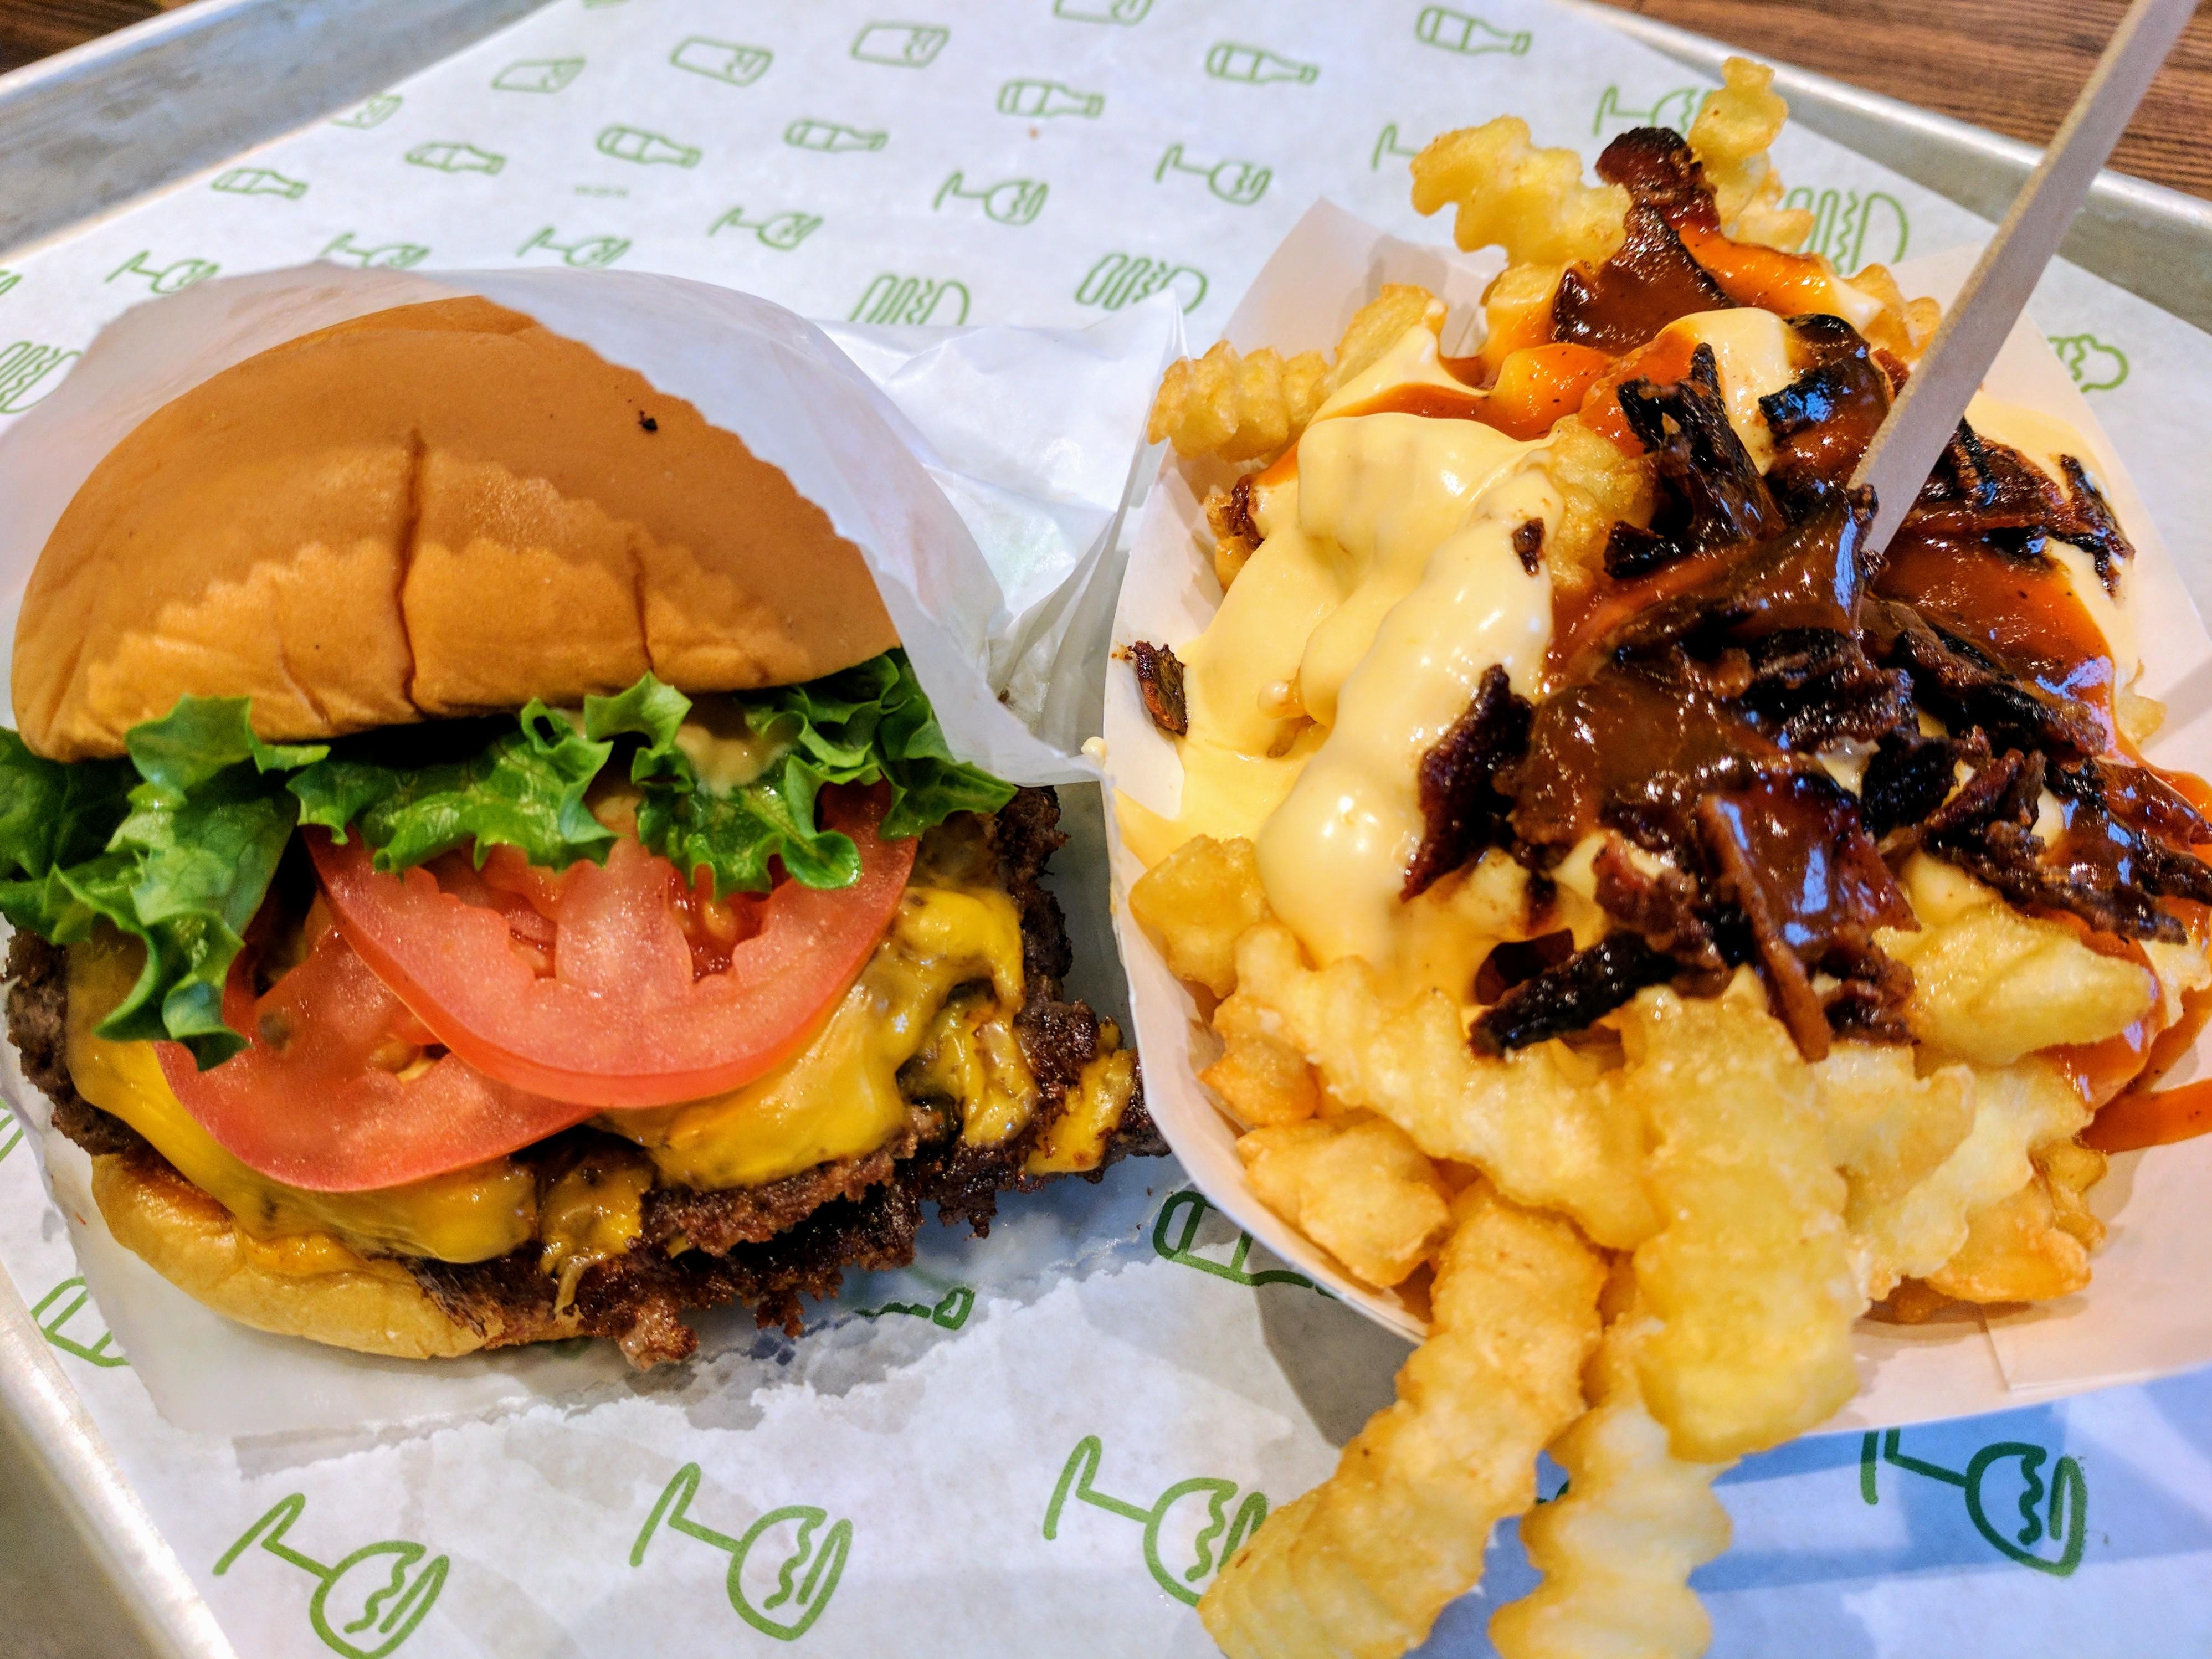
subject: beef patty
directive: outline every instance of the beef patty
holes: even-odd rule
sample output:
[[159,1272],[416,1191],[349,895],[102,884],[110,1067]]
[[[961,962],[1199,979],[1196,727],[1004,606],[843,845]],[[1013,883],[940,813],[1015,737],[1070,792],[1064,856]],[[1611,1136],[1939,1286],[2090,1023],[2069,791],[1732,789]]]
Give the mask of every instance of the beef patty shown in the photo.
[[[460,1265],[425,1258],[398,1258],[452,1319],[492,1337],[488,1346],[579,1336],[611,1337],[639,1367],[689,1357],[698,1343],[683,1313],[733,1303],[750,1309],[760,1324],[799,1333],[802,1298],[833,1297],[846,1269],[896,1269],[912,1261],[924,1204],[986,1236],[1000,1191],[1035,1189],[1056,1178],[1026,1175],[1023,1164],[1100,1047],[1100,1021],[1085,1004],[1061,1000],[1061,981],[1073,961],[1060,907],[1038,879],[1053,852],[1065,842],[1052,790],[1025,788],[985,823],[1001,882],[1021,915],[1025,994],[1014,1026],[1042,1097],[1027,1127],[999,1146],[965,1145],[951,1115],[916,1107],[903,1136],[869,1154],[821,1165],[760,1187],[720,1191],[656,1187],[644,1197],[641,1235],[629,1253],[587,1267],[562,1306],[558,1280],[541,1268],[536,1242],[493,1261]],[[25,1075],[52,1100],[54,1126],[91,1154],[120,1156],[180,1180],[137,1132],[78,1095],[66,1066],[67,981],[64,950],[18,931],[9,950],[8,1034],[21,1053]],[[1093,1181],[1121,1156],[1158,1156],[1167,1150],[1145,1109],[1140,1077]],[[528,1161],[564,1165],[589,1144],[629,1145],[583,1127],[515,1155]]]

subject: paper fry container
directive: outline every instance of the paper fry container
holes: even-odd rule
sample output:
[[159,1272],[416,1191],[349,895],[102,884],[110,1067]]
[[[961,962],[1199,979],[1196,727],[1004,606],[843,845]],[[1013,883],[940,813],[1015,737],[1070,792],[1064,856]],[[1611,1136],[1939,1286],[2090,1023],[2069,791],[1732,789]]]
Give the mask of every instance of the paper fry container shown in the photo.
[[[1958,1313],[1917,1328],[1861,1322],[1856,1339],[1863,1391],[1828,1426],[1837,1429],[1895,1426],[1986,1412],[2212,1363],[2212,1300],[2202,1295],[2197,1265],[2212,1256],[2211,1139],[2118,1156],[2090,1200],[2112,1236],[2093,1261],[2094,1283],[2084,1294],[2014,1311]],[[1425,1333],[1422,1312],[1396,1294],[1362,1285],[1256,1198],[1234,1148],[1237,1131],[1196,1079],[1219,1048],[1189,996],[1127,911],[1127,888],[1142,872],[1109,811],[1114,902],[1152,1113],[1203,1194],[1277,1254],[1380,1323],[1416,1340]],[[2169,704],[2168,720],[2148,751],[2161,765],[2212,771],[2212,642],[2120,460],[2046,340],[2023,318],[1984,384],[1993,395],[2063,418],[2083,435],[2112,502],[2137,550],[2129,602],[2146,668],[2140,689]],[[1419,283],[1453,306],[1444,339],[1452,349],[1473,320],[1467,313],[1498,264],[1401,240],[1324,201],[1302,218],[1262,270],[1225,330],[1237,349],[1332,350],[1350,316],[1386,283]],[[1137,529],[1114,627],[1117,647],[1140,640],[1180,646],[1203,629],[1220,600],[1200,500],[1212,477],[1167,457]],[[1109,675],[1105,718],[1108,789],[1169,817],[1179,805],[1182,773],[1173,744],[1152,727],[1127,671]],[[1904,289],[1948,300],[1971,264],[1972,249],[1901,266]],[[2201,1043],[2168,1079],[2185,1079],[2203,1061]]]
[[[677,276],[567,270],[411,274],[321,264],[204,283],[128,312],[100,334],[67,380],[0,439],[0,668],[9,662],[25,583],[52,526],[96,463],[148,414],[222,369],[287,339],[386,307],[475,293],[526,314],[684,399],[784,474],[863,555],[954,751],[1013,782],[1040,784],[1089,780],[1094,767],[1079,751],[1098,705],[1115,543],[1132,478],[1140,413],[1176,325],[1173,300],[1163,297],[1085,330],[839,328],[837,339],[771,301]],[[88,1158],[48,1125],[48,1108],[8,1048],[0,1053],[0,1091],[38,1131],[42,1170],[100,1313],[166,1418],[189,1430],[240,1435],[432,1421],[629,1384],[611,1344],[538,1346],[428,1364],[364,1356],[252,1331],[204,1309],[114,1241],[91,1200]],[[1039,1269],[993,1240],[970,1274],[983,1287]]]

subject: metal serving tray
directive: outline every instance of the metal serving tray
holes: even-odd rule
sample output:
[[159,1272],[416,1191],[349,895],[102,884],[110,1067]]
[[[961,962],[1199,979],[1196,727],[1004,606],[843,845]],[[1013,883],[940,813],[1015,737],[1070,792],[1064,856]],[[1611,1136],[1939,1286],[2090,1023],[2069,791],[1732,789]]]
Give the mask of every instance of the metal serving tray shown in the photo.
[[[404,28],[390,0],[198,0],[196,3],[0,77],[0,256],[73,230],[236,153],[337,112],[538,9],[545,0],[407,0]],[[15,1492],[42,1488],[74,1535],[43,1540],[72,1588],[71,1624],[93,1650],[128,1659],[115,1641],[135,1631],[142,1651],[168,1659],[234,1659],[234,1652],[178,1559],[125,1480],[11,1283],[0,1274],[0,1485]],[[2039,156],[2034,147],[1809,72],[1783,66],[1776,79],[1797,121],[1995,222]],[[2110,171],[2100,176],[2062,255],[2200,326],[2212,331],[2212,204]],[[1730,48],[1665,24],[1587,0],[1553,1],[1618,29],[1717,80]]]

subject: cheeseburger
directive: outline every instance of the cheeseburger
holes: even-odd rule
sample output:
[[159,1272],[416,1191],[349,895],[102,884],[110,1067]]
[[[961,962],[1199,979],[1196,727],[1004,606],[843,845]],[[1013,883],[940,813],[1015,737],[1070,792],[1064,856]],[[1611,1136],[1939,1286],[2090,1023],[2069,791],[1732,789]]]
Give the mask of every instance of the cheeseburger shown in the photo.
[[463,299],[391,309],[296,339],[229,368],[157,410],[99,463],[57,524],[30,579],[16,635],[12,690],[20,732],[0,735],[0,907],[10,923],[9,1032],[58,1131],[91,1154],[94,1197],[112,1235],[190,1294],[244,1324],[368,1352],[425,1358],[578,1334],[613,1338],[639,1367],[692,1352],[684,1311],[735,1302],[795,1332],[803,1297],[833,1294],[842,1270],[907,1263],[925,1202],[985,1231],[1000,1194],[1156,1149],[1133,1060],[1112,1024],[1060,994],[1071,952],[1042,871],[1061,837],[1052,792],[1009,786],[952,756],[859,552],[777,468],[638,374],[488,301]]

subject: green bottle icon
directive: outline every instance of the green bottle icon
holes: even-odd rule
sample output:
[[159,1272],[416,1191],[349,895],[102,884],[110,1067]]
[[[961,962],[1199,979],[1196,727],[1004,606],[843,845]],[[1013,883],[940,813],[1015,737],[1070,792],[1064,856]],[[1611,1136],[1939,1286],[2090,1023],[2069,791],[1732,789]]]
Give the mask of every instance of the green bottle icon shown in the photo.
[[787,145],[825,153],[879,150],[888,143],[888,133],[879,131],[867,131],[831,122],[802,118],[791,122],[782,136]]
[[668,164],[687,168],[696,167],[703,153],[696,148],[684,145],[652,132],[625,125],[609,125],[598,135],[594,148],[607,156],[641,164]]
[[412,165],[452,173],[476,172],[491,175],[498,173],[507,162],[504,155],[482,149],[471,143],[458,142],[434,142],[419,145],[405,153],[405,160]]
[[72,1277],[57,1285],[31,1309],[31,1316],[50,1346],[100,1368],[118,1368],[128,1364],[123,1355],[111,1352],[112,1334],[104,1330],[90,1340],[87,1334],[69,1335],[67,1328],[75,1317],[88,1306],[91,1298],[82,1277]]
[[731,1560],[724,1588],[732,1607],[753,1630],[778,1641],[794,1642],[805,1636],[830,1604],[850,1552],[854,1523],[841,1518],[823,1531],[828,1511],[815,1505],[787,1504],[760,1516],[742,1535],[733,1538],[690,1519],[687,1511],[701,1485],[702,1468],[694,1462],[681,1468],[661,1492],[629,1553],[630,1566],[641,1567],[651,1540],[661,1526],[729,1553]]
[[1623,105],[1620,87],[1609,84],[1600,95],[1592,125],[1593,136],[1605,137],[1641,127],[1665,127],[1686,135],[1706,95],[1704,90],[1693,86],[1677,88],[1660,95],[1649,108],[1632,108]]
[[1869,261],[1889,262],[1903,258],[1909,240],[1909,223],[1905,208],[1893,196],[1883,191],[1861,192],[1800,186],[1790,191],[1784,201],[1786,209],[1812,211],[1815,223],[1804,245],[1805,252],[1824,255],[1844,270],[1856,270]]
[[172,294],[216,275],[221,267],[216,262],[194,258],[179,259],[158,269],[143,264],[150,255],[150,250],[142,250],[103,280],[110,283],[127,275],[145,278],[150,292],[160,296]]
[[1418,148],[1405,148],[1399,143],[1400,130],[1395,123],[1384,125],[1370,154],[1370,172],[1381,172],[1386,159],[1401,158],[1408,161],[1419,153]]
[[880,325],[960,325],[968,320],[971,295],[963,283],[950,279],[934,279],[884,272],[874,276],[851,313],[848,320]]
[[1155,171],[1155,182],[1163,182],[1170,170],[1205,177],[1209,190],[1220,199],[1238,205],[1253,205],[1263,198],[1273,177],[1270,168],[1255,163],[1233,159],[1211,164],[1187,161],[1182,143],[1170,145]]
[[773,53],[769,49],[696,36],[688,37],[671,53],[670,63],[677,68],[738,86],[751,85],[767,71],[773,61]]
[[1319,66],[1287,58],[1265,49],[1223,41],[1210,48],[1205,61],[1206,73],[1216,79],[1253,84],[1283,82],[1302,84],[1313,82],[1318,76]]
[[[33,405],[53,390],[67,368],[82,353],[27,341],[15,341],[0,349],[0,414],[21,413]],[[20,1125],[14,1132],[17,1139],[22,1133]]]
[[1173,292],[1181,307],[1188,313],[1203,301],[1208,285],[1204,273],[1187,265],[1170,265],[1164,262],[1115,252],[1103,256],[1079,283],[1074,296],[1077,302],[1115,311],[1166,289]]
[[319,1582],[308,1606],[310,1628],[321,1642],[343,1659],[382,1659],[400,1647],[420,1625],[437,1601],[449,1570],[447,1556],[429,1557],[422,1544],[389,1540],[362,1547],[331,1567],[292,1547],[284,1540],[306,1508],[304,1493],[288,1496],[253,1522],[216,1561],[213,1576],[223,1577],[253,1547],[313,1577]]
[[297,200],[309,189],[306,182],[291,179],[273,169],[256,167],[242,167],[228,169],[214,179],[211,188],[222,192],[246,195],[273,195]]
[[519,61],[505,67],[492,79],[492,88],[505,91],[546,94],[558,93],[574,82],[584,70],[586,60],[580,57],[554,59]]
[[576,269],[603,268],[612,264],[629,251],[631,245],[628,239],[605,235],[584,238],[565,246],[552,240],[556,228],[548,225],[518,249],[518,258],[540,250],[558,255],[565,264]]
[[1054,16],[1072,21],[1133,26],[1143,21],[1149,12],[1152,0],[1055,0],[1053,9]]
[[1469,55],[1492,53],[1526,56],[1532,39],[1528,31],[1505,31],[1480,18],[1442,5],[1425,6],[1416,18],[1416,37],[1422,42],[1446,50]]
[[2049,342],[2083,392],[2112,389],[2125,382],[2130,372],[2130,362],[2124,351],[2087,333],[2049,337]]
[[355,242],[352,233],[348,231],[324,247],[317,257],[321,259],[364,269],[410,269],[422,262],[432,252],[428,246],[404,242],[397,242],[367,247]]
[[380,125],[398,111],[404,101],[403,96],[396,94],[382,94],[372,97],[343,114],[332,118],[331,124],[357,129],[368,129]]
[[986,217],[1001,224],[1021,226],[1035,222],[1048,197],[1048,185],[1042,181],[1024,179],[1005,180],[980,190],[967,189],[963,172],[955,170],[940,186],[933,202],[933,209],[941,210],[949,199],[979,201]]
[[730,210],[714,222],[708,234],[712,237],[726,229],[751,231],[762,245],[777,251],[791,252],[822,225],[822,218],[798,211],[780,212],[758,222],[746,220],[741,205]]
[[[1144,1525],[1143,1558],[1158,1587],[1187,1606],[1196,1606],[1206,1582],[1264,1522],[1270,1508],[1265,1495],[1256,1491],[1246,1493],[1231,1515],[1229,1506],[1239,1492],[1236,1482],[1217,1477],[1194,1477],[1172,1484],[1150,1506],[1140,1506],[1099,1492],[1093,1484],[1103,1455],[1100,1437],[1090,1435],[1079,1442],[1064,1466],[1043,1520],[1042,1537],[1055,1541],[1069,1499]],[[1205,1519],[1188,1546],[1191,1561],[1170,1563],[1162,1553],[1162,1534],[1173,1511],[1193,1498],[1205,1500]]]
[[921,68],[931,64],[949,40],[949,29],[937,26],[909,23],[880,22],[864,26],[850,49],[850,56],[860,60],[896,66]]
[[2079,1565],[2086,1548],[2088,1494],[2085,1475],[2076,1459],[2062,1455],[2051,1468],[2047,1480],[2042,1472],[2049,1451],[2031,1443],[2008,1441],[1987,1444],[1975,1453],[1962,1473],[1905,1454],[1901,1448],[1901,1430],[1868,1432],[1863,1437],[1860,1471],[1862,1498],[1869,1506],[1879,1504],[1879,1469],[1883,1463],[1961,1490],[1969,1520],[1985,1541],[2006,1558],[2039,1572],[2061,1578],[2070,1576]]
[[1055,82],[1019,79],[1003,83],[997,96],[997,109],[1002,114],[1030,118],[1047,118],[1063,115],[1096,118],[1103,112],[1104,94],[1079,92]]

